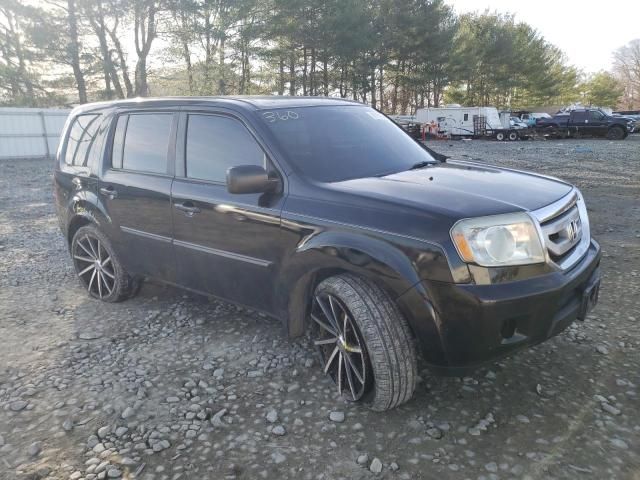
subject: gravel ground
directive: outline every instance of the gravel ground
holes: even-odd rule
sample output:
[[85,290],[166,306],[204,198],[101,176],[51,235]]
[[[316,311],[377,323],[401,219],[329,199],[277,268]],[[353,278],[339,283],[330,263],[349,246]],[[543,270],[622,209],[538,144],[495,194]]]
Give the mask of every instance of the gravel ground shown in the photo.
[[640,294],[640,135],[618,143],[604,140],[504,142],[483,141],[431,142],[435,149],[449,155],[540,172],[568,179],[583,189],[590,211],[593,232],[604,248],[604,278],[599,306],[588,318],[547,343],[481,369],[468,378],[438,378],[423,368],[413,401],[393,411],[381,415],[339,400],[329,380],[321,374],[314,353],[303,339],[291,341],[284,337],[277,321],[225,303],[146,283],[138,297],[118,305],[103,304],[87,297],[77,281],[56,223],[51,190],[51,163],[43,161],[0,161],[0,478],[260,479],[475,478],[640,478],[640,307],[637,299]]

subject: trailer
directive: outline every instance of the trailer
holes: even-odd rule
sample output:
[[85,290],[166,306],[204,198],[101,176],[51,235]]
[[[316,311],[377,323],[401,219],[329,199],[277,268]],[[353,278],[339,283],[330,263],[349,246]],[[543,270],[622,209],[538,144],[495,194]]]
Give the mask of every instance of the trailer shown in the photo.
[[435,135],[453,138],[481,138],[492,137],[498,140],[515,140],[529,136],[531,132],[524,129],[515,129],[510,127],[508,119],[504,123],[495,107],[474,107],[447,106],[438,108],[432,107],[416,109],[416,120]]

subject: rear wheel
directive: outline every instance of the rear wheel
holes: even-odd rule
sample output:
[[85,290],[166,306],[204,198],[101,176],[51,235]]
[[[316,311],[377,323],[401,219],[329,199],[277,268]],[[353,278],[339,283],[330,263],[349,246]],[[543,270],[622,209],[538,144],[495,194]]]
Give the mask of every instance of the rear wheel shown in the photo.
[[311,326],[313,341],[320,353],[323,371],[335,382],[338,392],[348,401],[361,401],[378,411],[391,409],[409,400],[415,388],[416,372],[416,356],[414,343],[407,323],[395,304],[381,288],[374,284],[354,275],[346,274],[329,278],[320,283],[315,290],[311,308]]
[[611,140],[620,140],[624,138],[625,134],[624,130],[620,127],[618,126],[613,126],[608,130],[607,134],[607,138]]
[[496,135],[496,140],[501,141],[503,141],[505,138],[505,136],[503,132],[498,132]]
[[107,237],[96,227],[91,224],[78,229],[73,237],[71,245],[71,252],[75,269],[81,283],[91,296],[106,302],[116,302],[126,299],[137,292],[139,284],[127,273],[117,257]]
[[510,141],[514,141],[518,139],[518,134],[515,132],[510,132],[508,136],[508,138]]

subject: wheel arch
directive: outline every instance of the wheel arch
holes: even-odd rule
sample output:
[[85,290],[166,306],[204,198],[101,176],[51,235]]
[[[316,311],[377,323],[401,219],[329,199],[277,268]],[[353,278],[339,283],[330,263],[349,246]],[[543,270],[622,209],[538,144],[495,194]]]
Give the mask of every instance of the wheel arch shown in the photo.
[[382,240],[355,234],[341,234],[326,232],[315,237],[297,248],[294,254],[283,264],[276,290],[276,307],[290,337],[302,336],[306,328],[307,311],[314,288],[323,280],[332,276],[345,273],[357,275],[375,283],[389,294],[394,301],[414,285],[420,281],[419,275],[411,261],[400,249],[389,243]]
[[86,225],[93,224],[100,228],[104,228],[105,225],[109,223],[109,218],[97,195],[89,191],[84,191],[77,194],[72,198],[68,207],[68,219],[65,234],[69,247],[76,232],[82,227]]

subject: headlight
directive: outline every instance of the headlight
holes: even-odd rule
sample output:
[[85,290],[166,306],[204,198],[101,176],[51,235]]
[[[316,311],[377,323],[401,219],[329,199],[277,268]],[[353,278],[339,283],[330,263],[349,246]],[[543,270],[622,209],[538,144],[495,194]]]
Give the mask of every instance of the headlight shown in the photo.
[[545,261],[545,256],[542,243],[535,224],[531,217],[525,213],[507,214],[461,220],[454,225],[451,231],[451,237],[461,258],[466,262],[488,267],[518,265],[541,263]]

